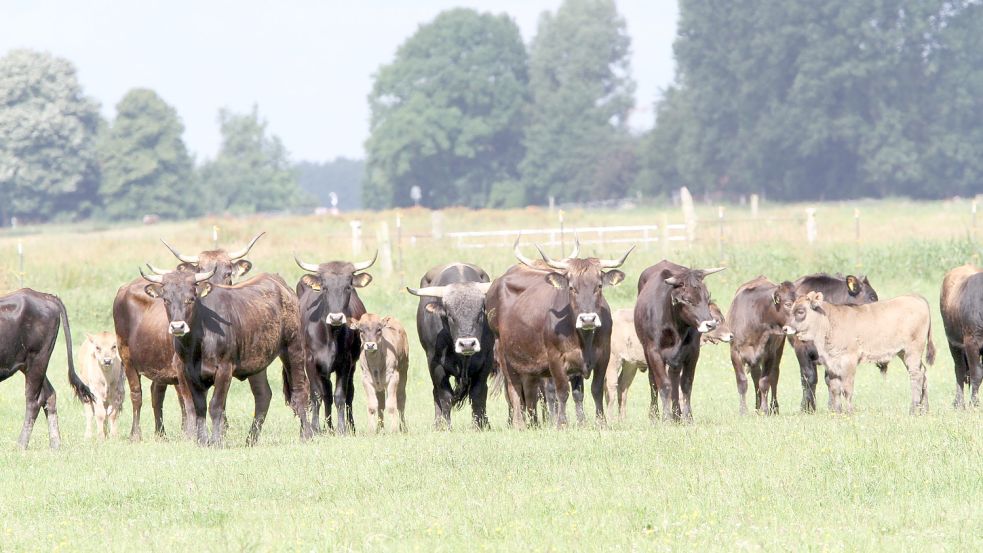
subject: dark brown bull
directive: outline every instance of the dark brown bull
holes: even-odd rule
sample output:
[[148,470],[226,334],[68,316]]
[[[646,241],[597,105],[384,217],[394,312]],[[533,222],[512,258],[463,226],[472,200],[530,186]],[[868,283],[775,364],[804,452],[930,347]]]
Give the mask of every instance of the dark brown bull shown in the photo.
[[[751,374],[756,396],[756,410],[768,414],[779,414],[777,395],[781,359],[785,342],[785,330],[796,297],[793,283],[786,281],[777,285],[761,275],[739,287],[731,304],[727,319],[732,335],[730,346],[730,357],[735,373],[740,401],[740,414],[746,414],[747,373]],[[769,391],[771,395],[770,406],[768,402]]]
[[949,271],[944,278],[941,291],[940,304],[942,319],[950,352],[953,358],[956,382],[955,407],[960,408],[964,407],[964,386],[970,386],[970,402],[974,407],[979,405],[978,394],[983,377],[983,296],[983,269],[967,264]]
[[[878,297],[866,276],[842,275],[831,275],[823,273],[818,273],[801,277],[794,282],[797,297],[805,296],[810,292],[821,292],[828,303],[842,305],[862,305],[878,301]],[[814,412],[816,408],[815,394],[818,377],[817,367],[820,363],[818,353],[814,345],[792,336],[788,338],[793,347],[799,363],[803,395],[801,406],[802,412]],[[886,363],[876,364],[883,373],[887,367]]]
[[60,323],[66,343],[69,382],[76,396],[85,403],[93,402],[93,395],[89,389],[79,378],[74,369],[71,333],[65,308],[59,297],[25,288],[0,297],[0,335],[4,336],[0,343],[0,383],[20,370],[25,374],[25,394],[26,406],[24,423],[18,442],[19,447],[26,449],[39,411],[43,408],[48,424],[50,448],[57,449],[60,445],[60,436],[57,416],[56,393],[46,375],[49,361],[57,339]]
[[[210,441],[205,425],[207,392],[210,387],[215,387],[208,410],[212,420],[211,443],[221,446],[227,425],[225,411],[227,396],[233,377],[242,380],[264,372],[277,356],[282,362],[285,399],[301,420],[301,437],[306,440],[312,433],[307,414],[309,403],[309,386],[305,369],[304,348],[299,327],[299,311],[296,297],[280,276],[263,273],[234,286],[212,284],[207,280],[214,275],[215,269],[206,273],[168,272],[160,276],[144,275],[150,283],[145,288],[146,295],[164,300],[169,327],[194,406],[194,424],[199,444]],[[248,439],[249,444],[256,443],[266,414],[255,411]]]
[[[332,429],[332,392],[338,419],[338,434],[345,435],[354,431],[352,404],[354,395],[354,372],[362,349],[358,332],[349,328],[348,321],[358,319],[367,312],[355,289],[367,286],[372,280],[372,276],[364,272],[376,261],[377,253],[373,260],[354,263],[342,261],[335,261],[319,264],[307,263],[295,258],[296,264],[313,274],[304,275],[297,284],[296,292],[299,299],[301,335],[305,346],[308,377],[311,383],[314,430],[320,432],[319,414],[321,401],[325,402],[325,419],[327,428]],[[331,378],[332,373],[335,377],[333,393]]]
[[[141,440],[140,418],[142,407],[142,392],[141,375],[151,380],[151,398],[155,421],[155,434],[164,435],[163,404],[167,386],[174,385],[178,393],[183,423],[192,420],[187,416],[194,411],[191,398],[183,379],[181,365],[174,352],[173,340],[167,330],[167,315],[162,301],[148,296],[145,292],[146,280],[139,278],[120,287],[113,303],[113,315],[120,355],[129,386],[133,414],[130,439]],[[213,284],[232,284],[233,279],[245,275],[252,267],[251,261],[243,259],[264,233],[260,233],[253,238],[246,247],[235,251],[218,250],[204,251],[196,256],[184,255],[162,240],[167,248],[182,262],[176,270],[190,273],[215,271],[209,281]],[[272,393],[266,375],[262,373],[249,378],[255,401],[256,412],[266,414],[272,398]],[[154,272],[169,272],[151,267]],[[187,433],[191,428],[185,427]]]
[[[499,343],[497,350],[512,412],[512,424],[519,429],[525,425],[524,412],[533,424],[537,423],[536,409],[543,375],[551,375],[556,391],[558,404],[556,422],[560,428],[566,425],[566,402],[570,392],[570,375],[589,378],[592,370],[606,367],[610,351],[611,311],[602,294],[603,287],[618,285],[624,278],[624,273],[617,269],[631,253],[630,248],[620,260],[582,259],[553,260],[540,250],[548,270],[518,254],[523,266],[515,266],[493,282],[485,300],[490,322],[498,333]],[[603,421],[603,375],[592,381],[592,392],[598,417]]]
[[654,421],[658,416],[658,404],[661,397],[664,418],[675,420],[682,418],[692,420],[690,401],[695,370],[700,352],[701,334],[714,330],[718,324],[710,310],[710,295],[703,281],[704,277],[722,270],[718,268],[704,270],[692,269],[663,260],[644,271],[638,280],[638,294],[634,314],[635,329],[643,348],[647,365],[651,392],[650,419]]

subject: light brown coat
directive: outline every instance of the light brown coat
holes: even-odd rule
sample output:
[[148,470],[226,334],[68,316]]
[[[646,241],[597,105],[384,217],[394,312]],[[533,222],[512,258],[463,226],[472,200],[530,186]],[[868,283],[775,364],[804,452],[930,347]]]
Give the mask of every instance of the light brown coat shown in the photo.
[[398,320],[392,317],[380,317],[375,314],[368,313],[351,322],[350,326],[359,333],[363,350],[359,362],[366,399],[368,416],[368,428],[376,431],[384,425],[388,432],[406,431],[404,411],[405,407],[408,360],[408,344],[406,332]]
[[118,436],[118,425],[117,421],[125,396],[125,380],[121,362],[118,352],[116,334],[109,332],[101,332],[93,335],[88,335],[79,350],[79,376],[94,395],[94,401],[83,405],[86,421],[85,438],[92,438],[94,426],[99,438]]

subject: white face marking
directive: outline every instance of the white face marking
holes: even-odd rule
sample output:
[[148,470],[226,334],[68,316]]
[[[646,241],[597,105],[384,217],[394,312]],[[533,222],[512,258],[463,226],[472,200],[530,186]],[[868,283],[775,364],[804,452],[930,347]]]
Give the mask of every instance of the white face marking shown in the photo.
[[344,313],[329,313],[324,321],[330,326],[339,326],[343,325],[347,323],[347,319]]
[[712,330],[717,327],[716,321],[712,320],[707,321],[702,321],[697,328],[698,332],[702,333],[706,333]]
[[191,330],[185,321],[175,321],[170,323],[169,328],[171,334],[178,337],[184,336],[186,334]]
[[586,313],[578,315],[574,328],[586,330],[595,330],[601,327],[602,325],[600,317],[595,313]]

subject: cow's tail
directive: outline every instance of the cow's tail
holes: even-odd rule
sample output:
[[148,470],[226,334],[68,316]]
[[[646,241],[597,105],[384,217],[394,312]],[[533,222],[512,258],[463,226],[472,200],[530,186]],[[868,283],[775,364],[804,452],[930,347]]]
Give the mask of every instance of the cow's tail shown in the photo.
[[931,324],[931,318],[928,326],[927,337],[926,360],[929,365],[933,365],[935,361],[936,353],[936,349],[934,343],[932,339]]
[[61,324],[66,344],[69,382],[77,398],[84,403],[90,403],[94,401],[94,396],[89,388],[80,378],[77,374],[74,367],[74,357],[72,347],[72,338],[66,309],[62,301],[57,296],[53,297],[58,304],[60,313]]
[[456,408],[461,408],[470,395],[469,393],[473,385],[473,382],[468,373],[466,364],[459,377],[455,378],[455,384],[452,390],[452,405]]
[[291,385],[289,372],[285,365],[282,368],[282,378],[283,394],[287,405],[290,406],[292,397]]

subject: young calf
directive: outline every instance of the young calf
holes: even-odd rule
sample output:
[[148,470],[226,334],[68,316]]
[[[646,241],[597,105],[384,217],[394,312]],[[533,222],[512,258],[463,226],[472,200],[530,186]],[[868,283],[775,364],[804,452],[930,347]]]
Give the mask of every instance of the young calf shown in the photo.
[[821,361],[827,368],[831,410],[851,412],[852,408],[854,377],[859,362],[885,363],[895,356],[901,357],[909,373],[911,384],[911,414],[928,409],[927,385],[922,355],[930,365],[934,363],[935,348],[931,338],[931,315],[927,301],[919,295],[907,295],[876,303],[853,306],[829,304],[821,292],[810,292],[805,296],[797,298],[792,309],[792,316],[786,332],[815,345]]
[[404,413],[406,394],[406,377],[408,365],[408,345],[406,332],[400,323],[393,317],[380,317],[376,314],[366,313],[359,318],[350,322],[351,328],[359,333],[363,350],[359,363],[362,371],[362,382],[364,387],[370,428],[377,430],[384,424],[388,431],[406,431]]
[[117,348],[117,339],[115,334],[110,332],[103,332],[93,335],[88,335],[79,351],[79,376],[91,391],[95,400],[83,406],[86,419],[85,438],[92,438],[94,425],[99,438],[107,437],[106,427],[107,419],[109,427],[108,435],[115,438],[118,434],[117,420],[124,400],[125,388],[124,374]]

